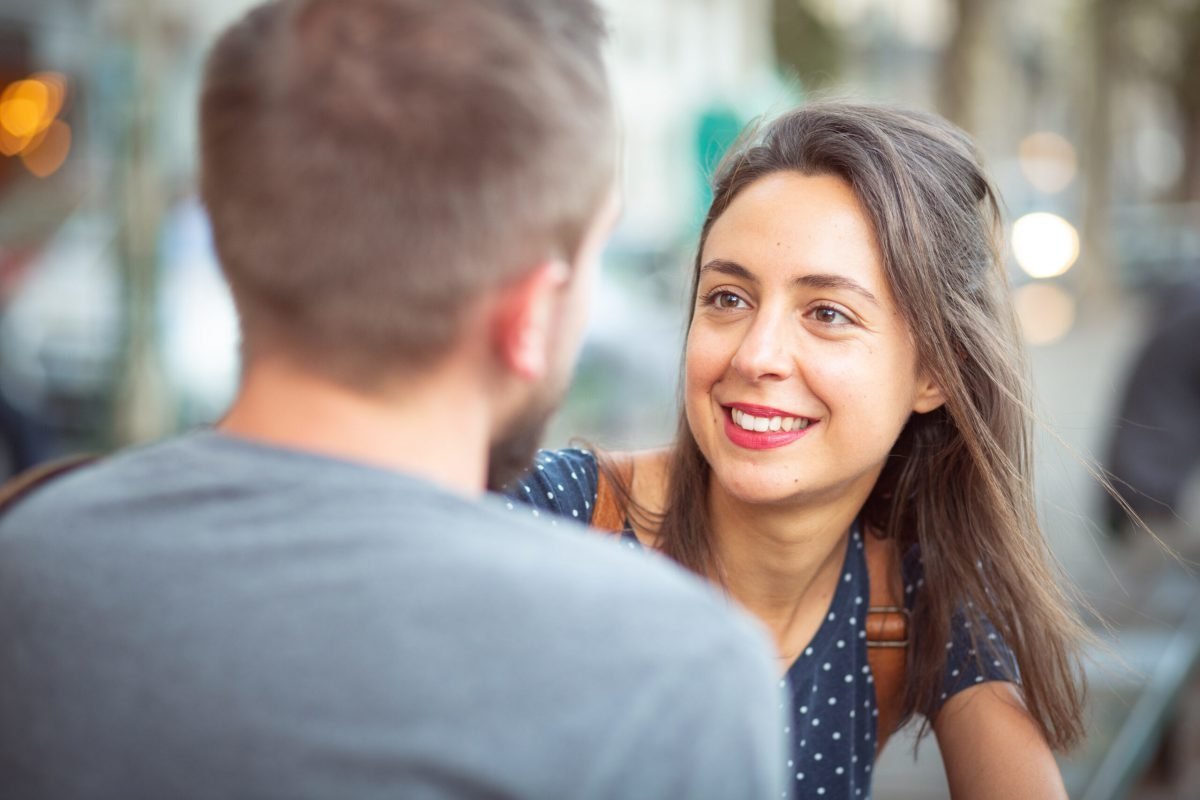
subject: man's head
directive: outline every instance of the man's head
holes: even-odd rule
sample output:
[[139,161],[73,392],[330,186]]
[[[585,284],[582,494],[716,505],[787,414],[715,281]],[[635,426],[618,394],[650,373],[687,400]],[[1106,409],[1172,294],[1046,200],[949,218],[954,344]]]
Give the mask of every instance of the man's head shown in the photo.
[[[202,195],[212,218],[216,247],[241,316],[245,360],[278,359],[360,392],[392,389],[435,365],[457,345],[483,301],[529,283],[537,273],[556,281],[564,303],[573,296],[574,271],[611,193],[615,153],[611,106],[600,51],[604,28],[592,0],[275,0],[256,9],[221,38],[210,55],[201,100]],[[562,383],[563,348],[553,342],[544,381],[534,368],[530,383]],[[570,327],[573,314],[550,309],[545,315]]]
[[260,7],[224,35],[210,56],[201,105],[202,193],[214,225],[216,244],[242,318],[247,357],[286,354],[347,384],[370,385],[398,368],[421,368],[449,348],[473,299],[522,276],[531,267],[551,259],[572,263],[587,229],[611,184],[613,153],[610,105],[599,50],[602,28],[591,0],[278,0]]

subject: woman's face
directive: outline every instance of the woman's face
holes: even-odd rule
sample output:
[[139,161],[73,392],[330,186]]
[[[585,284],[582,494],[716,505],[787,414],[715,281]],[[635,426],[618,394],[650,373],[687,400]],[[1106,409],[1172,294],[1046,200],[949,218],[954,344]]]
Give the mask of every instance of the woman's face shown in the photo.
[[930,411],[942,403],[940,391],[918,369],[915,345],[889,289],[872,226],[850,186],[839,177],[782,172],[763,177],[743,190],[711,228],[702,253],[695,313],[686,343],[685,406],[691,429],[723,490],[748,503],[864,501],[910,413]]

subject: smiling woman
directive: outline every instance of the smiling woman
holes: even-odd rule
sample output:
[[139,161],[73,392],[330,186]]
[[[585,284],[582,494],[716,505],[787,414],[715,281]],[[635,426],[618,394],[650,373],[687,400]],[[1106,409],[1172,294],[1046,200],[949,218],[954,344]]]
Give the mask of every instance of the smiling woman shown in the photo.
[[[709,229],[701,257],[695,309],[687,340],[685,403],[690,430],[716,477],[710,489],[744,503],[801,502],[820,513],[854,517],[861,508],[903,426],[914,411],[923,414],[943,404],[940,389],[917,365],[916,346],[893,300],[871,224],[850,186],[841,177],[781,171],[764,177],[743,190]],[[774,419],[804,420],[798,435],[772,435]]]
[[[869,797],[873,760],[898,725],[912,718],[935,732],[955,797],[1064,797],[1051,748],[1067,748],[1081,736],[1081,685],[1076,653],[1085,631],[1069,609],[1036,519],[1031,478],[1028,388],[1000,251],[998,200],[967,137],[940,118],[901,110],[838,103],[803,107],[747,134],[718,171],[695,265],[678,435],[669,450],[633,454],[541,453],[535,470],[514,487],[513,499],[602,525],[597,507],[612,489],[625,518],[623,537],[629,546],[657,550],[711,581],[758,618],[773,633],[790,698],[793,789],[797,796]],[[883,641],[867,630],[883,596],[911,623],[894,642]],[[901,646],[900,670],[884,674],[875,646]]]

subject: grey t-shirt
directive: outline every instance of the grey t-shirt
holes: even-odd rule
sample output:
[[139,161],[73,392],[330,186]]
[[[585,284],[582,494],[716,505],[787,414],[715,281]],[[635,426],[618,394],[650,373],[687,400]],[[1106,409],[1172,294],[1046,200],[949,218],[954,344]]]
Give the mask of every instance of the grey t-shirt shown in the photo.
[[0,522],[0,794],[5,797],[554,798],[740,798],[780,796],[784,754],[779,686],[762,633],[689,575],[568,527],[514,518],[498,499],[470,502],[410,476],[204,432],[123,454],[68,475],[17,504]]

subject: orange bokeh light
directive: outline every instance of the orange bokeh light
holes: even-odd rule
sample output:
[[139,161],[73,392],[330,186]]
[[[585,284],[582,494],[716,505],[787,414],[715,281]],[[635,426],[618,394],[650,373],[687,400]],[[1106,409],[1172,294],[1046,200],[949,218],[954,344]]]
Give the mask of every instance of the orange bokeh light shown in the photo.
[[54,120],[36,143],[28,147],[20,155],[26,167],[31,173],[40,178],[49,177],[61,167],[69,154],[72,141],[72,133],[69,125],[60,120]]
[[63,110],[66,99],[67,82],[65,77],[59,73],[46,72],[34,74],[31,80],[38,82],[47,90],[47,115],[52,118],[57,117]]
[[0,126],[4,127],[6,131],[16,138],[29,138],[39,130],[43,121],[45,106],[24,98],[15,98],[0,104]]
[[67,96],[67,80],[59,73],[45,72],[10,84],[0,94],[0,155],[12,157],[20,156],[30,172],[39,177],[47,177],[59,169],[69,153],[72,137],[71,128],[57,117],[62,112]]
[[2,126],[0,126],[0,154],[7,156],[15,156],[24,150],[31,140],[29,137],[16,137],[11,134]]

